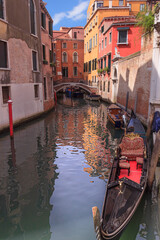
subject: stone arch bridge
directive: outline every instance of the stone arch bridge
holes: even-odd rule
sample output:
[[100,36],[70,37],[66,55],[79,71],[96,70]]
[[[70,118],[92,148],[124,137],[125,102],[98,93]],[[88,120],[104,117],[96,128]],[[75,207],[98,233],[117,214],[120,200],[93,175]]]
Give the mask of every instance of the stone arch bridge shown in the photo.
[[95,93],[97,92],[97,88],[92,86],[87,85],[83,83],[66,82],[65,82],[63,83],[55,84],[54,86],[54,90],[57,92],[61,91],[63,89],[69,87],[74,87],[72,88],[77,87],[78,87],[82,89],[88,93],[91,94],[91,93]]

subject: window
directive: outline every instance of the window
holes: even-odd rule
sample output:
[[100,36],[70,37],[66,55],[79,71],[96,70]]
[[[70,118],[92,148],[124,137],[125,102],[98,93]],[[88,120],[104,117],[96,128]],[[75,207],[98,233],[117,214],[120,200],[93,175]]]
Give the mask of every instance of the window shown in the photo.
[[105,80],[103,83],[103,91],[105,91]]
[[46,81],[46,77],[44,77],[44,100],[47,100],[47,90]]
[[37,84],[35,85],[34,86],[34,94],[35,98],[39,98],[39,85]]
[[10,94],[10,87],[8,86],[2,86],[2,92],[3,100],[3,104],[9,103],[8,102]]
[[73,75],[76,76],[78,75],[77,67],[73,67]]
[[77,32],[74,32],[74,38],[77,38]]
[[89,61],[89,74],[91,71],[91,61]]
[[78,63],[78,54],[79,53],[75,52],[73,54],[73,61],[74,63]]
[[110,72],[111,66],[111,54],[109,54],[108,57],[108,66]]
[[62,47],[64,48],[67,48],[67,43],[62,43]]
[[97,2],[97,8],[103,7],[103,2]]
[[68,67],[62,67],[62,76],[67,78],[68,76]]
[[53,25],[52,21],[48,21],[48,25],[49,33],[50,36],[53,36]]
[[95,60],[93,58],[92,63],[92,70],[96,70],[94,68],[95,66],[94,60],[95,62]]
[[99,44],[99,53],[101,50],[101,44]]
[[7,50],[7,42],[3,41],[0,40],[0,68],[7,68],[8,67],[8,63]]
[[41,25],[45,30],[46,28],[46,17],[45,13],[41,12]]
[[104,69],[106,66],[106,57],[104,57]]
[[83,71],[85,72],[86,68],[85,64],[86,65],[84,62],[84,67]]
[[95,44],[97,47],[97,35],[96,33],[96,39]]
[[123,6],[123,0],[119,0],[119,6]]
[[45,45],[42,45],[43,58],[43,61],[46,60],[46,56]]
[[118,39],[118,43],[123,44],[127,44],[128,41],[127,36],[127,30],[119,30]]
[[88,69],[88,63],[86,63],[85,70],[87,73]]
[[101,28],[101,33],[105,32],[104,31],[104,24]]
[[104,40],[102,40],[102,51],[104,47]]
[[140,4],[140,11],[144,11],[145,7],[145,4]]
[[92,39],[90,39],[89,42],[89,51],[91,51],[92,47]]
[[101,69],[103,69],[103,59],[101,59]]
[[31,29],[31,33],[35,35],[36,34],[35,21],[35,8],[33,0],[30,0],[30,19]]
[[77,49],[77,43],[74,43],[73,46],[74,49]]
[[96,71],[97,67],[97,58],[95,58],[95,68],[94,68]]
[[86,53],[86,45],[85,43],[84,49],[84,53]]
[[95,46],[95,36],[93,36],[93,49]]
[[4,19],[4,0],[0,0],[0,18],[3,19]]
[[53,43],[53,47],[55,50],[56,46],[56,43]]
[[112,32],[110,32],[109,35],[109,43],[113,42],[112,41]]
[[38,70],[37,63],[37,52],[36,51],[32,51],[32,61],[33,67],[33,71],[37,71]]
[[53,56],[53,61],[55,64],[56,60],[56,53],[54,51]]
[[105,48],[107,45],[107,37],[105,37]]
[[68,53],[64,52],[62,54],[62,62],[65,62],[66,64],[67,60],[67,54]]
[[110,91],[110,81],[108,81],[108,94]]
[[53,60],[52,56],[54,56],[52,54],[52,50],[49,50],[49,58],[50,56],[49,60],[50,58],[50,62],[51,64]]
[[129,4],[129,11],[131,11],[131,4]]
[[87,43],[87,52],[88,50],[88,41]]

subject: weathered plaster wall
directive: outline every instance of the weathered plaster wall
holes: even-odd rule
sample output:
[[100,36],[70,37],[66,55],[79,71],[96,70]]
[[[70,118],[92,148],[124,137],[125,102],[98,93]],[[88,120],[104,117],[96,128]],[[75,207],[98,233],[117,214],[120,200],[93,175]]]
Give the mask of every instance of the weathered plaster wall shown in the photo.
[[140,53],[131,55],[119,61],[117,66],[118,70],[118,81],[117,102],[121,105],[125,107],[126,105],[127,91],[129,95],[128,102],[128,108],[129,110],[134,109],[132,110],[136,109],[136,113],[141,116],[141,117],[146,123],[148,116],[149,102],[150,90],[151,72],[152,68],[152,64],[153,42],[153,37],[148,36],[146,39],[145,36],[142,40],[142,49]]

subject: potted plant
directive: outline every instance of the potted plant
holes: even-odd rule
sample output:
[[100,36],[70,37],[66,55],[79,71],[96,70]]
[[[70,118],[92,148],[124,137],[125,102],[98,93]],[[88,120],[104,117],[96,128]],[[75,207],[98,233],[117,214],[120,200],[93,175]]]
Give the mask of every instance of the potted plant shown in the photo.
[[54,62],[50,62],[50,67],[55,67],[55,63]]
[[47,65],[48,63],[48,61],[44,59],[43,62],[43,64]]
[[107,72],[108,75],[110,73],[110,69],[107,67],[106,66],[103,70],[104,74]]

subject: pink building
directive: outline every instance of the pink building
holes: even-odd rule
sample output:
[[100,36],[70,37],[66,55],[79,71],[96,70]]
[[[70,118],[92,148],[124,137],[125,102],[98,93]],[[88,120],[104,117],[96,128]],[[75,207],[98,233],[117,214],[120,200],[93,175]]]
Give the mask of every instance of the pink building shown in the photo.
[[53,26],[53,21],[47,10],[45,6],[46,5],[42,0],[40,1],[41,9],[41,38],[42,46],[41,44],[42,56],[42,77],[43,87],[44,107],[44,111],[47,111],[54,107],[54,102],[53,77],[52,79],[53,71],[53,54],[52,43],[53,33],[53,29],[52,24]]
[[112,93],[111,72],[112,60],[116,57],[120,58],[125,57],[136,52],[140,51],[141,47],[141,37],[140,28],[135,25],[135,18],[130,17],[110,17],[104,18],[99,26],[99,55],[98,59],[99,91],[102,96],[102,98],[110,100],[112,99]]

